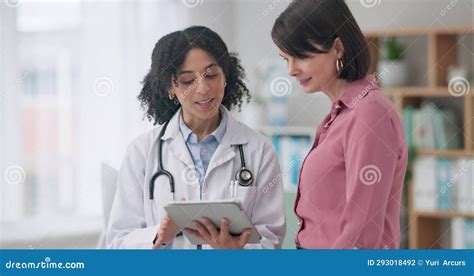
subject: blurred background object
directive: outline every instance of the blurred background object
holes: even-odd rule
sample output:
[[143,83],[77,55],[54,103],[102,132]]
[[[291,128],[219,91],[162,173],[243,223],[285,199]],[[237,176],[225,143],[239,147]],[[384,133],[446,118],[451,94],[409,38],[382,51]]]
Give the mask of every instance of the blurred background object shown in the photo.
[[[293,240],[297,227],[293,209],[299,167],[311,145],[317,127],[329,110],[330,100],[322,93],[306,95],[286,73],[286,64],[279,56],[270,36],[270,31],[275,19],[287,6],[290,1],[210,0],[105,1],[43,1],[5,0],[0,3],[0,170],[2,174],[0,189],[0,248],[94,248],[98,245],[107,215],[104,191],[101,181],[108,177],[105,172],[119,167],[128,144],[134,137],[154,126],[145,119],[137,98],[143,77],[149,71],[151,52],[157,40],[167,33],[193,25],[205,25],[220,33],[232,52],[238,52],[247,73],[247,83],[252,95],[252,102],[235,115],[242,121],[266,134],[272,141],[280,158],[286,194],[288,229],[284,248],[294,248]],[[382,1],[346,0],[368,39],[373,59],[372,72],[376,72],[385,93],[392,99],[403,117],[413,161],[409,164],[402,216],[402,248],[473,248],[474,96],[472,89],[473,57],[473,1],[425,0],[388,0]],[[106,170],[102,165],[103,161],[110,166]]]

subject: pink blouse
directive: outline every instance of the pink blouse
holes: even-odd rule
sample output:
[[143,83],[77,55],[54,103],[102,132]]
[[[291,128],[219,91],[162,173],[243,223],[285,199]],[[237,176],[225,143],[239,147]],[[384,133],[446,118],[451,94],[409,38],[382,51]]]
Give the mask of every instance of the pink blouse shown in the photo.
[[375,77],[370,75],[362,79],[351,83],[340,99],[333,103],[331,110],[318,129],[314,143],[304,162],[300,171],[298,190],[295,205],[295,212],[299,220],[299,229],[294,242],[304,248],[328,248],[339,249],[368,248],[372,249],[399,248],[400,238],[400,216],[401,198],[407,163],[407,148],[403,128],[399,114],[392,103],[379,91]]

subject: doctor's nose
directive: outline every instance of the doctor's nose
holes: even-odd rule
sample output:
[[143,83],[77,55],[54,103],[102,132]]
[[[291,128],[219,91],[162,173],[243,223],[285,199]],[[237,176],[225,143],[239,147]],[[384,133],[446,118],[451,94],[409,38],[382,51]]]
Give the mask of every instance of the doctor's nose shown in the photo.
[[196,93],[200,94],[204,94],[208,92],[210,89],[210,87],[206,79],[207,78],[201,78],[200,80],[199,78],[196,88]]

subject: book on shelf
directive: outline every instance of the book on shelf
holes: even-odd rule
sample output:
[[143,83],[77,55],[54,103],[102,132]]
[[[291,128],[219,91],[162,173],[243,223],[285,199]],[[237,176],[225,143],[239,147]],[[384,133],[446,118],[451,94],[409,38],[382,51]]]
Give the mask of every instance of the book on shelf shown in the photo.
[[454,177],[460,179],[456,181],[459,183],[457,191],[457,209],[461,212],[470,214],[474,212],[474,159],[471,160],[463,158],[458,160],[457,161],[457,171]]
[[439,210],[448,211],[453,209],[455,200],[456,193],[453,192],[455,187],[453,181],[451,179],[453,172],[453,163],[446,159],[436,159],[436,169],[437,185],[436,189],[437,195],[437,205]]
[[474,213],[473,187],[474,161],[466,158],[454,159],[440,159],[428,156],[417,157],[414,163],[413,177],[414,193],[413,201],[415,210],[420,211],[457,211],[463,213],[470,214]]
[[451,221],[450,232],[451,230],[451,249],[474,249],[474,220],[469,219],[457,218],[453,218]]
[[432,157],[421,157],[416,159],[414,163],[413,176],[413,186],[414,194],[413,201],[415,210],[432,211],[437,209],[437,205],[436,196],[437,196],[436,187],[437,183],[436,178],[436,159]]
[[407,144],[410,149],[414,148],[413,133],[413,114],[415,110],[412,106],[407,106],[403,111],[403,119],[405,130],[405,134],[407,137]]
[[450,109],[440,109],[433,103],[425,103],[420,108],[416,108],[409,106],[403,110],[405,131],[407,136],[407,140],[409,148],[437,149],[446,150],[462,148],[462,139],[461,126],[458,125],[455,112]]

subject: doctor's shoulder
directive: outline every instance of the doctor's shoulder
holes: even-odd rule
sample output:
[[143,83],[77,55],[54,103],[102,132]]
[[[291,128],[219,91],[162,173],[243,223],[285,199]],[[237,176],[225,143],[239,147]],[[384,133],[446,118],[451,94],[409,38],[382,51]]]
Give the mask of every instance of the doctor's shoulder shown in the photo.
[[241,127],[243,131],[242,132],[247,138],[248,142],[251,144],[253,149],[259,149],[264,152],[261,153],[270,154],[268,153],[273,154],[276,156],[276,151],[270,139],[258,130],[251,128],[245,124],[239,121],[240,122],[238,122]]
[[157,141],[162,125],[158,125],[160,126],[154,127],[144,132],[132,139],[127,148],[126,155],[138,155],[147,160],[155,142]]

